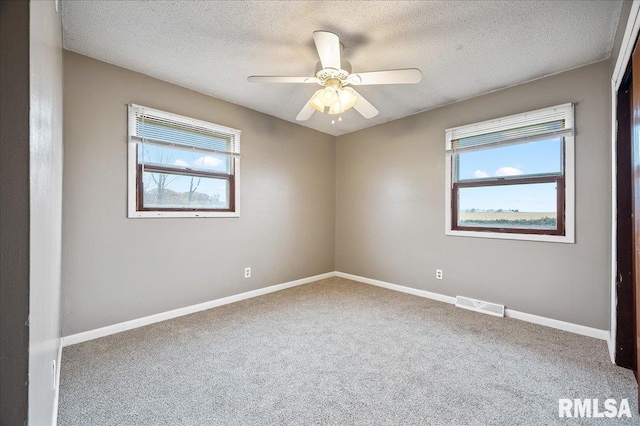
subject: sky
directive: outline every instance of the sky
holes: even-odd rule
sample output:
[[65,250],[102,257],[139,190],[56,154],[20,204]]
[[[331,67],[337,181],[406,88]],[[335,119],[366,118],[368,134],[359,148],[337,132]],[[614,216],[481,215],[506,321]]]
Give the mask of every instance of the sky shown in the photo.
[[[490,177],[509,176],[520,176],[524,177],[532,174],[561,172],[562,163],[561,146],[562,138],[556,138],[494,148],[463,152],[459,153],[458,181]],[[472,188],[464,188],[460,190],[459,205],[461,210],[466,210],[474,208],[479,210],[516,209],[522,212],[556,212],[556,196],[555,183],[533,184]]]

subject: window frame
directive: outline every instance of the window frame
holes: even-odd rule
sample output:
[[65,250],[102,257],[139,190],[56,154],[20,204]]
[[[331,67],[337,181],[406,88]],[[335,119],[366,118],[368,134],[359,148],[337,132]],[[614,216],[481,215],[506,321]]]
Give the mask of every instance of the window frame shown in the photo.
[[161,173],[169,175],[207,178],[224,179],[228,181],[229,189],[229,208],[225,209],[178,208],[166,207],[144,207],[144,197],[142,189],[143,172],[141,163],[136,159],[137,164],[136,179],[137,177],[136,187],[137,191],[136,198],[136,207],[138,212],[146,211],[151,212],[235,212],[235,181],[233,173],[229,174],[202,171],[200,170],[189,170],[181,168],[177,168],[145,164],[144,172],[155,173]]
[[[449,129],[445,130],[445,140],[446,162],[445,166],[446,180],[445,203],[445,235],[452,236],[569,243],[575,243],[575,163],[574,114],[573,104],[569,103],[557,106]],[[549,173],[534,175],[469,179],[458,182],[454,179],[455,167],[455,152],[452,141],[457,138],[475,136],[523,127],[548,121],[550,115],[560,116],[565,122],[565,127],[556,135],[546,135],[548,137],[563,137],[562,162],[562,173]],[[458,211],[458,197],[460,188],[557,182],[557,223],[556,230],[532,229],[500,227],[460,226],[457,221]],[[518,143],[517,139],[493,145],[497,147],[512,143]],[[524,139],[520,142],[544,138],[545,134],[532,138]]]
[[[239,201],[240,185],[240,130],[235,129],[151,108],[130,104],[127,109],[141,108],[153,115],[178,123],[213,129],[218,132],[226,133],[233,136],[237,147],[237,154],[230,155],[230,174],[178,166],[172,166],[150,163],[144,165],[144,172],[155,172],[175,175],[222,179],[229,180],[229,207],[224,209],[211,209],[163,207],[143,207],[142,181],[143,177],[142,165],[138,160],[138,147],[140,142],[133,140],[137,138],[132,129],[131,112],[128,113],[128,136],[127,140],[128,160],[128,218],[189,218],[240,217],[240,205]],[[177,143],[172,147],[182,148]],[[197,149],[197,151],[208,152],[210,151]],[[165,145],[171,147],[170,142]]]

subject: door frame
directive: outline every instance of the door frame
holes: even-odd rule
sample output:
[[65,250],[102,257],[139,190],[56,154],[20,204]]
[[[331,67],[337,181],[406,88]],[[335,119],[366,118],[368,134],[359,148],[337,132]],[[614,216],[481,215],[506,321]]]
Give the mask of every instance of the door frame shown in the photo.
[[615,219],[617,223],[617,229],[616,233],[617,241],[616,290],[617,294],[616,313],[616,330],[611,342],[615,342],[615,364],[636,371],[636,330],[635,269],[635,240],[634,231],[637,227],[634,223],[634,189],[638,184],[634,182],[633,171],[633,111],[632,107],[634,99],[633,91],[634,85],[631,62],[627,68],[624,79],[618,90],[617,103],[617,137],[616,146],[617,176],[616,183],[617,213]]
[[611,193],[611,270],[610,284],[611,288],[611,312],[610,335],[608,342],[611,362],[615,364],[615,355],[617,324],[617,294],[616,290],[617,274],[617,222],[616,218],[617,212],[617,187],[616,183],[617,175],[616,149],[617,119],[617,100],[618,90],[622,82],[640,31],[640,0],[633,0],[620,49],[611,80],[611,97],[610,101],[611,109],[611,181],[612,188]]

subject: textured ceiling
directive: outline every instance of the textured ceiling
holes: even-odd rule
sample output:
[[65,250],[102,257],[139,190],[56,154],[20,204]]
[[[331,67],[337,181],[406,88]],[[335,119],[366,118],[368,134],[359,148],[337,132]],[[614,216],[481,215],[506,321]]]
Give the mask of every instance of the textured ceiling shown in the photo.
[[331,124],[332,116],[317,113],[308,121],[301,124],[335,136],[608,58],[611,50],[622,1],[530,1],[334,2],[218,1],[73,1],[63,2],[63,40],[66,49],[142,73],[293,122],[301,108],[319,86],[312,84],[249,84],[246,79],[250,75],[312,76],[318,58],[311,36],[314,30],[328,30],[337,34],[344,45],[343,57],[352,64],[353,72],[415,67],[422,71],[423,79],[417,85],[359,86],[358,91],[380,110],[380,114],[369,121],[352,109],[343,114],[343,121]]

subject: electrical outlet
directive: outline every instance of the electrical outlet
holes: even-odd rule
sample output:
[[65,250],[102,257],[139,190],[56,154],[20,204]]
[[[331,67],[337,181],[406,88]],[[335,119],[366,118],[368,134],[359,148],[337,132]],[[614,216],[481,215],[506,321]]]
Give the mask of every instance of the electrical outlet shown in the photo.
[[246,278],[250,278],[251,276],[251,269],[250,267],[246,267],[244,271],[244,277]]
[[436,272],[436,279],[442,280],[443,278],[443,270],[439,269],[437,269]]

